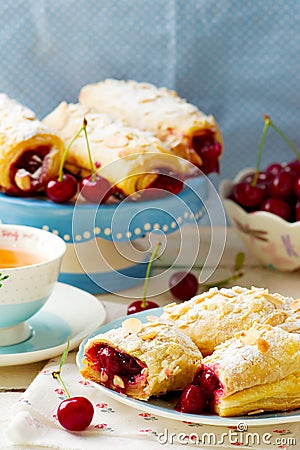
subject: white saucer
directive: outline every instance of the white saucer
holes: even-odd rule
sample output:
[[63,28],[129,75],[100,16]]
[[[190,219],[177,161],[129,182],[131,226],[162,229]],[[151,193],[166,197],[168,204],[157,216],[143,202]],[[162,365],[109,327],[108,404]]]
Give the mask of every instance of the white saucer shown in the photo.
[[96,329],[103,324],[106,315],[105,310],[102,304],[97,298],[90,294],[73,286],[58,282],[53,293],[44,307],[27,322],[31,329],[31,336],[25,341],[21,343],[8,346],[0,347],[0,366],[8,366],[25,364],[51,358],[60,354],[64,351],[68,336],[70,336],[70,350],[76,348],[82,340]]

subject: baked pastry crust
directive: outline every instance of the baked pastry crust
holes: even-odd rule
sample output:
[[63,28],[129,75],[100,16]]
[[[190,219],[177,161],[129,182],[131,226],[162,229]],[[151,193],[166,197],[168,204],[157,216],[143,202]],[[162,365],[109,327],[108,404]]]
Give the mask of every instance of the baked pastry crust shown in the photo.
[[127,81],[112,79],[107,79],[97,83],[84,86],[80,92],[79,101],[83,104],[108,114],[115,118],[124,120],[130,125],[153,133],[175,154],[188,160],[197,166],[201,167],[202,163],[201,157],[193,147],[193,138],[211,134],[214,141],[220,144],[220,154],[223,146],[222,136],[217,123],[212,115],[207,115],[194,106],[178,96],[176,92],[163,87],[159,88],[151,84],[138,82],[131,80]]
[[[47,182],[58,174],[60,161],[64,147],[63,142],[54,131],[40,122],[32,111],[15,100],[10,98],[6,94],[2,93],[0,95],[0,187],[3,192],[13,195],[25,195],[44,190]],[[35,172],[28,170],[28,159],[30,157],[34,160]]]
[[237,331],[250,328],[255,323],[265,323],[273,326],[277,325],[289,331],[300,331],[300,322],[291,306],[294,300],[276,293],[272,295],[268,289],[252,287],[251,289],[235,286],[231,288],[212,288],[208,291],[194,297],[188,301],[180,304],[172,303],[164,307],[164,312],[161,317],[164,320],[169,320],[193,340],[204,356],[211,354],[217,345],[234,336]]
[[[142,324],[138,319],[126,319],[120,328],[110,330],[104,334],[100,334],[88,340],[84,349],[83,367],[80,372],[85,378],[89,379],[137,399],[146,400],[151,396],[156,396],[164,394],[168,391],[181,390],[192,381],[202,359],[201,353],[192,341],[174,327],[169,324],[156,320]],[[141,365],[141,372],[136,378],[134,383],[126,383],[126,373],[117,373],[117,378],[113,377],[111,380],[107,380],[107,372],[99,366],[98,350],[104,346],[108,346],[132,358]]]
[[[44,118],[43,123],[52,128],[58,133],[67,146],[82,126],[84,117],[87,121],[87,132],[93,161],[99,169],[100,175],[106,178],[127,196],[148,187],[162,171],[166,170],[183,179],[188,168],[186,163],[182,158],[177,158],[164,148],[160,140],[150,133],[144,132],[114,120],[113,118],[106,114],[99,113],[89,107],[78,104],[69,104],[62,102],[49,115]],[[67,155],[65,166],[70,172],[81,177],[88,176],[90,172],[90,164],[85,137],[82,132],[72,145]]]
[[251,328],[249,330],[240,332],[233,338],[219,345],[215,350],[213,354],[203,359],[202,368],[210,371],[216,375],[219,381],[219,387],[214,394],[214,410],[221,416],[232,416],[257,413],[267,411],[279,411],[290,410],[300,407],[300,335],[296,333],[290,333],[278,327],[264,325]]

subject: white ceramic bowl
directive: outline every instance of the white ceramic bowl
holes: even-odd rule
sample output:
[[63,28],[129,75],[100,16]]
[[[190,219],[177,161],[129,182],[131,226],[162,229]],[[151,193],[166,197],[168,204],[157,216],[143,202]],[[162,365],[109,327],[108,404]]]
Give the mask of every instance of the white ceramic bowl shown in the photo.
[[12,250],[16,252],[23,252],[34,255],[39,259],[33,264],[16,267],[6,268],[1,267],[1,256],[0,260],[1,285],[0,290],[0,346],[5,346],[15,344],[23,341],[30,336],[31,331],[25,322],[42,308],[50,296],[56,284],[60,271],[62,259],[66,249],[66,244],[61,238],[49,232],[33,227],[5,224],[0,224],[0,249]]
[[238,182],[248,174],[253,173],[253,169],[245,169],[237,174],[234,180],[224,180],[220,186],[220,195],[224,205],[227,214],[232,226],[234,227],[249,251],[262,265],[282,271],[295,271],[300,269],[300,222],[290,223],[272,213],[261,211],[248,213],[241,207],[232,200],[228,198],[234,184]]

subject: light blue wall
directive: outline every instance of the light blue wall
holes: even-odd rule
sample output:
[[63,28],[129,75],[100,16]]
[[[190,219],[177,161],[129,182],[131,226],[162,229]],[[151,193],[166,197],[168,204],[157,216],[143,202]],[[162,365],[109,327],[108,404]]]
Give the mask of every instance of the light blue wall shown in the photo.
[[[225,146],[221,169],[221,177],[212,177],[217,184],[221,178],[232,176],[243,166],[254,166],[263,124],[262,114],[269,114],[276,124],[283,129],[294,143],[300,148],[300,2],[296,0],[92,0],[7,0],[0,5],[0,90],[26,104],[41,117],[49,112],[62,100],[76,102],[80,86],[108,77],[128,78],[151,82],[173,88],[204,111],[215,116],[223,131]],[[270,132],[262,162],[293,159],[293,155],[274,133]]]

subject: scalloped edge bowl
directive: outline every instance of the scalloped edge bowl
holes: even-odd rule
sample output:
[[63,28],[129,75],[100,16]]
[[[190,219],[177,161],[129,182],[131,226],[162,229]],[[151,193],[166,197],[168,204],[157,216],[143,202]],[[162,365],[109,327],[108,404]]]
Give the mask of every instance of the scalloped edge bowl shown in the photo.
[[248,168],[239,172],[233,180],[223,180],[220,184],[219,192],[227,215],[231,224],[237,232],[251,255],[252,255],[264,266],[281,271],[295,271],[300,269],[300,222],[290,223],[272,213],[261,211],[249,213],[229,198],[227,198],[234,184],[239,181],[246,175],[253,172],[254,168]]

